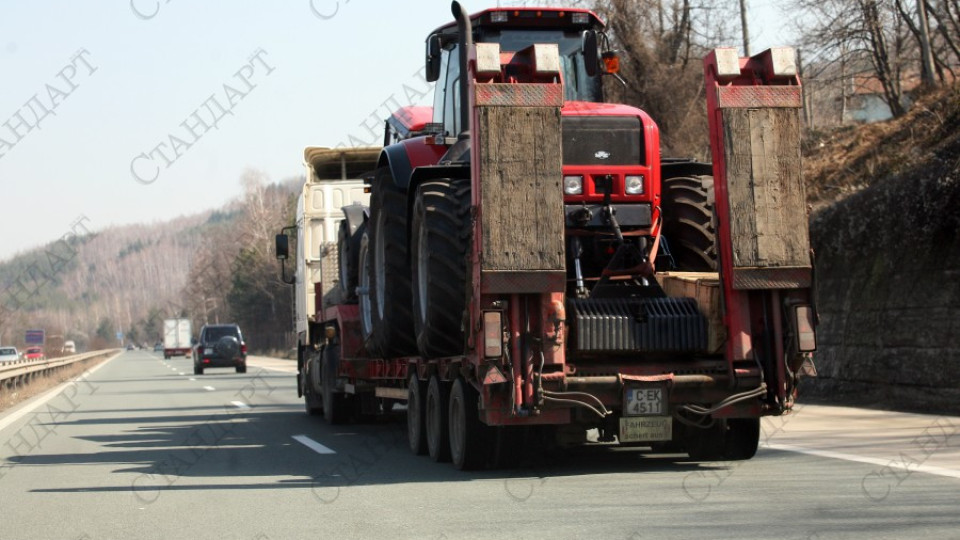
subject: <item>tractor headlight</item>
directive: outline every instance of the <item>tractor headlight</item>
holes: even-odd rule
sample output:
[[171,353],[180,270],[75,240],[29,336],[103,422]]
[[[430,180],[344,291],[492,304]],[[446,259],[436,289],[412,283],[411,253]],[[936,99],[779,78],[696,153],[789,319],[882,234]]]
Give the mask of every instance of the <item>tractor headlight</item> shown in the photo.
[[644,194],[644,177],[641,175],[631,175],[625,177],[625,193],[630,195]]
[[583,177],[579,175],[563,176],[563,185],[564,193],[568,195],[578,195],[583,193]]

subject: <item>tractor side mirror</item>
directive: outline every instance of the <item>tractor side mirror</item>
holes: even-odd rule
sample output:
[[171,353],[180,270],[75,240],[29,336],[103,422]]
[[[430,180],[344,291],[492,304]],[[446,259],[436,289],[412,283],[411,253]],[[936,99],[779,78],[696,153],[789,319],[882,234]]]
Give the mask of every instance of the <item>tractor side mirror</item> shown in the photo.
[[426,78],[428,82],[434,82],[438,80],[440,75],[441,53],[441,40],[439,34],[433,34],[427,38],[426,49]]
[[597,75],[599,67],[598,40],[596,31],[592,30],[585,30],[582,35],[582,51],[584,59],[585,69],[588,76],[592,77]]
[[289,258],[289,240],[287,234],[277,234],[275,238],[275,244],[276,258],[281,261],[285,260]]

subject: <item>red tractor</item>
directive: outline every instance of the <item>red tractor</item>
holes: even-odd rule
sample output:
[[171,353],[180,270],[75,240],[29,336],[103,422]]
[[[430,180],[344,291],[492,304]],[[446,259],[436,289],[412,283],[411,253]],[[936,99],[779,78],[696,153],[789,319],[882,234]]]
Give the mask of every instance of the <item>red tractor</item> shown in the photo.
[[757,450],[761,415],[781,414],[790,409],[801,369],[813,349],[812,266],[799,165],[799,83],[789,49],[773,49],[748,60],[720,48],[705,61],[714,165],[661,159],[657,124],[642,109],[604,102],[601,79],[617,70],[616,54],[597,45],[607,43],[602,21],[587,9],[497,8],[469,15],[454,1],[455,22],[438,28],[427,37],[426,73],[436,86],[432,123],[414,122],[406,111],[390,120],[377,167],[369,176],[371,207],[346,207],[338,248],[341,286],[312,323],[310,343],[301,346],[299,386],[331,422],[387,410],[395,402],[406,402],[410,449],[468,469],[510,460],[520,433],[535,431],[563,444],[586,442],[588,429],[597,429],[598,441],[688,452],[695,459],[749,459]]

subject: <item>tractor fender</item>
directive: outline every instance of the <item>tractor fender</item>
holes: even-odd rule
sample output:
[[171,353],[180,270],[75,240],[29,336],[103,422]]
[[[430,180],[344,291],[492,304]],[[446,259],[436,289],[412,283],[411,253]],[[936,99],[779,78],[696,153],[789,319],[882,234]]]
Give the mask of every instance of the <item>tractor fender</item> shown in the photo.
[[447,151],[446,147],[430,143],[431,136],[427,135],[404,140],[386,147],[382,150],[378,163],[378,170],[387,169],[393,185],[409,193],[412,175],[417,168],[424,166],[431,166],[438,163]]

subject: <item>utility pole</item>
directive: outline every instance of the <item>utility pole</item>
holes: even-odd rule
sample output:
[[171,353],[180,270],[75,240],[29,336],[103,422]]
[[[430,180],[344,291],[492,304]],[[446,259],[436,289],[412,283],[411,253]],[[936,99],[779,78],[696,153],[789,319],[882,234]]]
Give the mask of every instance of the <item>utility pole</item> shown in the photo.
[[917,0],[917,9],[919,21],[919,25],[921,48],[921,84],[926,87],[931,87],[935,85],[932,50],[930,45],[929,26],[925,0]]
[[741,16],[742,36],[744,53],[748,58],[750,55],[749,35],[747,19],[747,11],[746,0],[739,0]]

